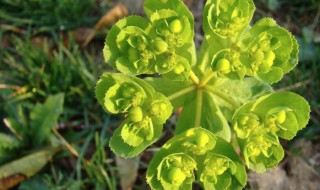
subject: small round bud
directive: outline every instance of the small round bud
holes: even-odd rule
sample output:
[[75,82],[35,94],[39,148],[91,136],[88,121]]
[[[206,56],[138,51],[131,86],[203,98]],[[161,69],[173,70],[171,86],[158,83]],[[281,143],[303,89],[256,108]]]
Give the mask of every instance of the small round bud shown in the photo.
[[273,51],[270,51],[266,52],[264,56],[265,56],[265,60],[269,68],[270,67],[274,64],[273,63],[275,58],[275,53]]
[[129,61],[134,62],[140,59],[140,55],[139,51],[131,47],[130,47],[128,51],[128,57]]
[[177,64],[173,71],[174,71],[175,74],[180,74],[185,71],[185,67],[181,64]]
[[244,125],[246,125],[249,119],[249,116],[246,115],[241,117],[238,119],[239,124],[243,126]]
[[138,122],[142,121],[143,117],[143,112],[141,108],[142,107],[134,107],[130,109],[129,112],[129,118],[130,118],[132,122]]
[[174,20],[169,24],[169,28],[172,33],[180,33],[182,30],[182,24],[180,20],[176,19]]
[[128,88],[123,88],[121,94],[124,98],[131,98],[134,94],[136,91],[133,87],[126,87]]
[[159,105],[157,104],[155,104],[151,106],[150,110],[151,114],[156,115],[158,115],[160,111],[159,109]]
[[165,3],[169,1],[167,0],[160,0],[161,3]]
[[206,146],[210,139],[209,138],[207,134],[203,133],[198,133],[195,138],[196,138],[195,141],[196,139],[196,143],[199,147],[203,147]]
[[286,114],[285,110],[280,110],[282,111],[278,112],[277,116],[276,123],[281,124],[283,124],[285,122],[286,118]]
[[231,66],[229,60],[228,60],[224,58],[221,59],[217,62],[216,67],[217,71],[218,71],[225,74],[229,73],[231,69]]
[[186,175],[185,174],[181,169],[177,167],[173,167],[172,170],[171,168],[168,174],[168,178],[170,182],[171,181],[174,184],[178,185],[182,184],[185,179],[186,179]]
[[160,53],[164,53],[165,52],[168,50],[168,45],[165,41],[160,38],[157,38],[154,43],[154,48],[156,51],[156,52],[160,54]]

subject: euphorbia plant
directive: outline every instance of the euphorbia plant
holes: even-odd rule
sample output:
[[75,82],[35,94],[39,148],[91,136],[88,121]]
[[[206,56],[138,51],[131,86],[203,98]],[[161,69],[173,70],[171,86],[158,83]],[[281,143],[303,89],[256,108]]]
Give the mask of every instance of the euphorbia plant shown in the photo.
[[[305,127],[309,119],[310,109],[308,103],[300,96],[290,92],[274,92],[270,84],[277,82],[287,73],[294,68],[298,61],[298,44],[294,37],[286,30],[277,25],[275,21],[269,18],[263,18],[251,27],[249,24],[255,9],[252,0],[207,0],[203,14],[203,26],[205,37],[198,53],[193,42],[194,32],[194,23],[193,16],[181,0],[145,0],[144,7],[148,19],[138,16],[131,16],[118,21],[107,35],[104,51],[105,61],[122,73],[104,73],[96,86],[96,97],[107,113],[124,115],[125,119],[122,124],[115,132],[110,141],[110,146],[114,153],[123,157],[134,157],[160,138],[163,125],[173,112],[182,107],[175,131],[175,136],[167,142],[163,146],[155,155],[148,168],[147,180],[152,189],[191,189],[196,177],[203,189],[242,189],[246,183],[246,167],[257,172],[263,172],[277,165],[283,158],[284,152],[279,142],[279,138],[288,140],[293,138],[299,130]],[[240,146],[242,160],[234,150],[235,146]],[[141,75],[148,76],[142,79],[136,76]]]

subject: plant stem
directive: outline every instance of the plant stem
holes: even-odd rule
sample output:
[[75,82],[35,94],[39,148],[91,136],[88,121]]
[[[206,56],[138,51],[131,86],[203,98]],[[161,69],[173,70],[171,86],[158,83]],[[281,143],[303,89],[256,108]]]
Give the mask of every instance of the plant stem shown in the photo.
[[190,78],[192,82],[196,85],[198,85],[200,81],[198,77],[197,77],[193,71],[191,71],[190,74],[189,78]]
[[209,92],[210,92],[215,95],[222,99],[228,103],[236,109],[238,109],[240,106],[234,99],[224,93],[221,92],[217,90],[210,86],[205,85],[203,88],[204,89]]
[[202,102],[203,97],[203,93],[202,89],[197,89],[196,100],[196,106],[195,115],[196,113],[195,118],[195,126],[193,127],[197,128],[195,127],[200,127],[201,123],[201,116],[202,110],[202,106],[203,100]]
[[196,89],[196,86],[192,86],[188,87],[177,92],[172,94],[167,97],[170,101],[181,96],[190,92]]
[[199,85],[199,87],[202,87],[206,85],[209,81],[209,80],[215,76],[216,76],[216,72],[212,71],[210,71],[201,81]]

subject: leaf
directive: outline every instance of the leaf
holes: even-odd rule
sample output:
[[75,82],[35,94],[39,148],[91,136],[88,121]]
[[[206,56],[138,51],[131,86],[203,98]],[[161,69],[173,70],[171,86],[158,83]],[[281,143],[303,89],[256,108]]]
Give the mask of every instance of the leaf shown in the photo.
[[28,178],[34,175],[42,169],[52,157],[52,156],[58,152],[60,148],[51,148],[36,152],[6,164],[0,167],[0,188],[3,187],[4,189],[8,189],[18,184]]
[[128,15],[128,10],[123,4],[119,3],[109,11],[103,15],[96,24],[94,28],[86,38],[82,45],[82,47],[86,47],[90,42],[98,30],[100,30],[107,26],[107,25],[112,23],[123,17]]
[[[161,78],[150,77],[143,79],[152,86],[155,90],[156,91],[161,93],[169,98],[172,105],[174,112],[176,110],[184,104],[187,96],[193,91],[192,86],[193,88],[193,83],[189,81],[173,81],[165,78]],[[187,89],[187,93],[183,94],[179,96],[175,96],[176,93],[182,92]],[[188,92],[188,89],[190,89],[190,92]]]
[[[163,164],[175,160],[174,158],[178,156],[188,156],[194,163],[183,164],[183,168],[197,169],[198,178],[202,179],[200,176],[204,170],[216,166],[207,165],[206,158],[209,156],[214,155],[228,159],[232,164],[230,171],[231,175],[227,175],[229,171],[220,176],[223,181],[225,176],[231,183],[229,189],[241,189],[246,183],[246,176],[245,169],[238,156],[233,149],[231,145],[221,138],[217,137],[207,130],[202,128],[193,128],[177,135],[164,144],[160,151],[155,154],[149,165],[147,172],[147,181],[153,189],[162,189],[169,185],[163,176],[164,172],[167,176],[171,171],[169,166],[169,169],[163,169]],[[181,181],[187,179],[180,172],[176,171],[175,174],[180,177]],[[177,161],[175,165],[179,167],[182,161]],[[209,175],[216,171],[210,171],[204,175]],[[178,186],[168,188],[171,189],[179,189]],[[188,182],[189,183],[193,181],[191,178]],[[187,186],[185,188],[187,189],[192,188]],[[193,176],[190,172],[188,176]],[[216,169],[224,169],[222,168],[213,168]],[[205,188],[209,190],[213,188]]]
[[[222,41],[223,38],[230,37],[237,37],[241,35],[245,30],[249,24],[253,15],[255,8],[252,0],[245,1],[237,0],[232,1],[232,0],[221,1],[219,0],[208,0],[204,8],[203,17],[203,28],[205,33],[206,39],[210,42]],[[223,46],[222,44],[222,49],[224,49]]]
[[125,75],[121,73],[113,73],[105,72],[101,77],[97,83],[95,90],[96,97],[98,100],[99,104],[103,106],[103,107],[107,112],[107,108],[105,106],[105,99],[107,91],[113,86],[117,84],[126,83],[134,83],[138,85],[139,87],[143,89],[146,94],[146,97],[152,98],[154,93],[154,89],[149,84],[142,80],[138,78],[132,77],[134,76]]
[[20,142],[14,137],[13,136],[2,133],[0,133],[0,149],[10,149],[8,150],[18,147],[20,144]]
[[[289,113],[293,113],[288,117],[289,120],[294,121],[293,116],[295,117],[298,125],[296,130],[300,130],[306,126],[310,118],[310,107],[307,101],[302,97],[294,93],[290,92],[277,92],[260,98],[257,100],[252,109],[253,112],[263,115],[271,112],[277,108],[281,110],[285,109],[285,108],[290,110]],[[288,129],[289,129],[295,126],[294,123],[287,123],[289,122],[282,124]],[[294,135],[292,134],[289,139],[293,138],[296,135],[297,131],[295,131]],[[286,136],[287,135],[281,135],[282,138]],[[288,139],[288,136],[285,138]]]
[[[162,1],[146,0],[144,3],[144,10],[148,17],[151,18],[151,15],[160,10],[165,9],[174,10],[180,17],[185,16],[187,16],[193,30],[194,26],[194,19],[192,14],[184,3],[180,0],[166,0]],[[193,39],[193,34],[192,37]]]
[[138,175],[139,164],[140,160],[140,156],[135,157],[131,159],[126,159],[116,156],[115,158],[120,178],[120,182],[122,190],[131,190],[135,182]]
[[286,30],[277,25],[273,19],[269,18],[263,18],[258,21],[244,36],[242,40],[243,45],[248,51],[248,59],[246,65],[248,71],[247,72],[248,75],[252,75],[260,79],[269,83],[274,83],[279,81],[283,76],[285,74],[292,70],[297,63],[298,51],[298,46],[296,41],[294,37]]
[[200,104],[202,105],[200,112],[200,126],[214,133],[214,134],[223,138],[227,141],[229,141],[231,136],[230,128],[226,119],[221,112],[219,108],[215,103],[211,95],[207,92],[203,92],[203,97],[200,103],[194,100],[186,101],[186,103],[183,107],[183,109],[178,119],[177,127],[175,133],[179,134],[193,127],[200,127],[195,125],[196,116],[198,111],[196,106]]
[[124,28],[130,26],[134,26],[139,28],[146,32],[147,32],[151,29],[151,25],[150,24],[145,18],[138,16],[129,16],[117,22],[111,29],[108,34],[106,39],[105,44],[103,51],[105,61],[115,68],[116,66],[116,60],[120,57],[121,57],[122,53],[118,46],[117,45],[117,37],[122,30]]
[[[264,82],[251,77],[247,77],[242,80],[229,80],[227,79],[222,81],[218,86],[214,86],[215,89],[219,90],[223,93],[227,94],[241,105],[255,100],[264,95],[272,93],[273,91],[272,87],[268,84]],[[223,105],[226,103],[221,103]],[[220,105],[220,101],[218,101]]]
[[127,158],[131,158],[134,157],[140,153],[148,146],[156,141],[160,137],[162,130],[162,125],[155,125],[153,126],[154,132],[152,139],[142,141],[139,145],[134,147],[124,142],[123,138],[121,137],[121,133],[123,126],[123,125],[116,129],[113,135],[110,140],[110,147],[112,151],[116,154],[121,157]]
[[31,110],[30,117],[30,124],[31,129],[30,134],[34,135],[33,136],[33,141],[34,145],[37,145],[42,143],[47,138],[51,131],[51,129],[57,127],[57,124],[59,116],[63,111],[63,106],[64,96],[61,92],[60,94],[49,96],[46,100],[44,104],[36,104],[36,106]]

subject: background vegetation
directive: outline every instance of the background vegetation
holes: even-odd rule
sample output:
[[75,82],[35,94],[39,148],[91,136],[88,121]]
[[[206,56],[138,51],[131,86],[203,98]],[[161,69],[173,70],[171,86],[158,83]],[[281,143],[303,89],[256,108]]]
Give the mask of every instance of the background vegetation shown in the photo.
[[[6,189],[4,185],[13,184],[15,189],[148,189],[145,179],[146,168],[155,150],[171,137],[175,124],[175,115],[167,122],[163,137],[140,157],[132,160],[125,160],[115,157],[108,148],[108,140],[114,129],[120,122],[120,118],[112,117],[104,113],[94,97],[95,84],[102,72],[112,69],[103,61],[102,50],[105,36],[115,20],[127,14],[142,14],[142,0],[6,0],[0,0],[0,164],[0,189]],[[318,189],[320,179],[320,69],[320,0],[255,0],[257,10],[254,16],[254,22],[263,17],[271,17],[294,34],[299,41],[300,49],[300,61],[297,67],[280,82],[274,85],[274,89],[293,91],[305,97],[312,107],[311,119],[307,127],[292,141],[283,143],[286,149],[286,158],[278,168],[264,175],[249,174],[248,189],[268,189],[272,183],[271,189]],[[203,37],[201,28],[203,0],[184,0],[194,14],[197,23],[195,39],[198,45]],[[15,160],[20,159],[24,165],[31,161],[39,163],[44,162],[45,168],[21,168]],[[16,173],[9,178],[1,178],[1,172],[6,167],[18,169]],[[43,159],[34,160],[41,151],[47,153]],[[31,156],[28,161],[27,155]],[[21,175],[22,170],[26,172]]]

